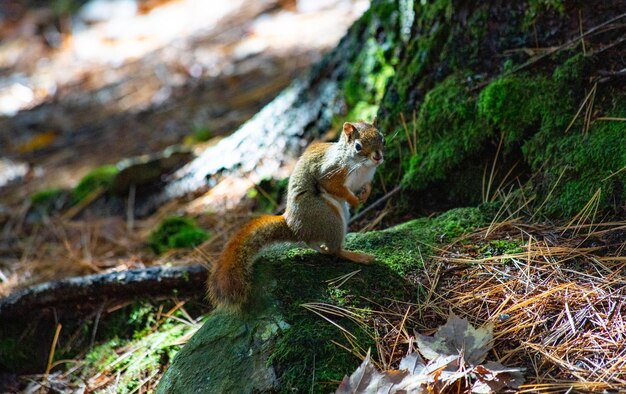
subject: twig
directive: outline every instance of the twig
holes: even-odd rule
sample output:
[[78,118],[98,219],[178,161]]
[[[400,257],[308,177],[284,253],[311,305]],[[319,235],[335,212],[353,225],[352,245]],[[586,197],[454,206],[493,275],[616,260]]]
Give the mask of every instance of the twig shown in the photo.
[[621,69],[623,70],[615,71],[603,70],[599,70],[597,71],[598,75],[608,77],[626,77],[626,69]]
[[62,220],[71,220],[82,211],[92,203],[98,199],[108,191],[103,187],[99,187],[93,191],[86,197],[81,201],[66,211],[62,216]]
[[587,55],[586,47],[584,37],[584,33],[582,19],[582,11],[583,10],[579,9],[578,16],[579,21],[580,39],[582,46],[583,55]]
[[378,206],[385,202],[396,194],[401,191],[401,185],[398,185],[393,189],[389,192],[364,209],[356,215],[350,219],[349,224],[351,224],[356,221],[362,218],[366,214]]
[[132,231],[134,227],[135,219],[134,210],[135,212],[136,184],[132,184],[130,187],[128,196],[127,205],[126,215],[127,221],[127,230]]
[[54,337],[52,342],[51,347],[49,354],[47,367],[45,372],[46,380],[48,376],[52,367],[55,351],[59,336],[62,328],[62,324],[58,322]]

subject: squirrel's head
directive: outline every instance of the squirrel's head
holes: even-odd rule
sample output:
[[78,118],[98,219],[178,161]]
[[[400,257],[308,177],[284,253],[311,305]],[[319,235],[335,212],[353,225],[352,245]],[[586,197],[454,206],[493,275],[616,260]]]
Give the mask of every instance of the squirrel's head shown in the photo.
[[368,166],[379,166],[383,161],[383,155],[385,140],[383,135],[375,126],[376,118],[371,124],[363,121],[353,122],[348,122],[344,123],[341,139],[347,146],[350,156]]

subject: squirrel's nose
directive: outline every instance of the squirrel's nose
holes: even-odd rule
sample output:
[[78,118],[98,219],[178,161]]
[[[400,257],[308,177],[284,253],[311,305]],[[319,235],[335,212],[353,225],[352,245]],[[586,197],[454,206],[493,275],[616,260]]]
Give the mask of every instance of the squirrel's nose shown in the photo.
[[380,151],[376,151],[375,153],[374,151],[373,157],[372,157],[374,161],[378,162],[379,161],[382,159],[382,153]]

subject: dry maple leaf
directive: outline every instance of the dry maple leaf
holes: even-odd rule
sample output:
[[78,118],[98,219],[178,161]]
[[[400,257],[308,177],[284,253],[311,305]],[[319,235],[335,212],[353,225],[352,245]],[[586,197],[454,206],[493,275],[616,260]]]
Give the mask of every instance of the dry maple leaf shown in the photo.
[[402,382],[409,374],[409,370],[379,372],[370,360],[370,354],[369,352],[361,365],[350,377],[345,376],[336,392],[338,394],[373,393],[394,393],[398,391],[397,384]]
[[485,393],[496,393],[501,392],[506,389],[518,389],[524,382],[524,378],[520,369],[516,368],[509,368],[497,362],[488,362],[484,364],[474,367],[473,371],[477,378],[477,379],[472,388],[472,393],[476,393],[480,394]]
[[493,325],[489,325],[475,329],[466,319],[461,319],[451,312],[448,320],[445,325],[440,327],[433,337],[416,334],[416,341],[420,352],[427,360],[433,360],[440,356],[458,355],[462,354],[464,361],[471,366],[478,365],[484,361],[489,350],[491,350],[493,338]]
[[493,335],[492,326],[488,325],[477,329],[472,326],[466,319],[462,319],[451,313],[446,324],[440,327],[433,337],[417,335],[416,339],[420,353],[430,361],[426,362],[418,353],[410,353],[402,359],[398,370],[379,372],[371,362],[369,353],[361,365],[350,377],[345,376],[336,393],[341,394],[350,394],[363,393],[370,394],[417,393],[441,393],[450,392],[494,393],[510,391],[519,388],[524,379],[520,369],[506,367],[498,362],[483,362],[492,345]]

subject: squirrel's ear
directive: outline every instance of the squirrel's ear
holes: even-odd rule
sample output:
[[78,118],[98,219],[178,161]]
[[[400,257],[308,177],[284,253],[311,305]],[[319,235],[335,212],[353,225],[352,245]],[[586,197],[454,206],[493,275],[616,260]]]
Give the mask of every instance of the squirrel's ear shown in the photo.
[[354,124],[347,122],[346,121],[343,125],[343,131],[347,139],[347,140],[351,140],[352,136],[357,132],[356,126],[355,128]]
[[377,117],[375,116],[372,121],[371,124],[375,127],[376,127]]

